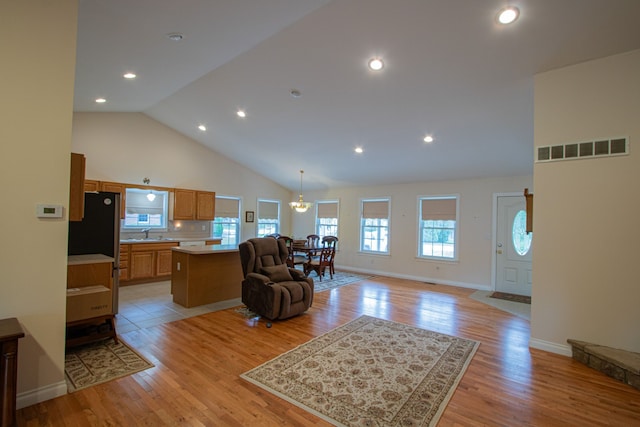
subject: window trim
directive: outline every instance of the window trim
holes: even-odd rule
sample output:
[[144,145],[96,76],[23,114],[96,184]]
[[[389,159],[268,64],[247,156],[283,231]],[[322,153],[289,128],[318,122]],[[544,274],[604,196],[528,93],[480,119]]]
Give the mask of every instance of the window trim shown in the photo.
[[315,233],[323,237],[325,237],[319,233],[318,213],[320,203],[321,204],[336,204],[336,233],[331,235],[338,237],[340,229],[339,225],[340,223],[340,203],[338,199],[333,199],[329,200],[316,200],[315,205],[316,205],[315,214],[315,223],[314,225]]
[[[218,199],[227,199],[237,201],[238,205],[238,217],[237,230],[236,234],[237,236],[237,240],[236,245],[243,241],[242,238],[242,220],[241,216],[242,210],[242,198],[238,196],[232,196],[216,195],[215,198]],[[215,227],[215,219],[218,218],[214,213],[214,219],[212,222],[212,227]],[[213,234],[212,232],[212,236],[215,237]]]
[[255,228],[255,233],[256,237],[262,237],[259,235],[260,221],[260,202],[269,203],[277,203],[277,216],[278,214],[275,233],[280,233],[281,227],[282,216],[281,214],[282,204],[280,200],[258,198],[256,205],[256,212],[255,219],[256,217]]
[[[441,195],[428,195],[418,196],[416,206],[417,210],[416,219],[416,224],[417,230],[416,237],[417,241],[416,246],[416,257],[420,259],[441,262],[455,262],[459,261],[460,220],[460,194],[445,194]],[[442,200],[444,199],[454,199],[456,203],[456,214],[454,233],[454,254],[453,258],[428,255],[421,255],[422,239],[422,233],[423,229],[422,224],[422,200]]]
[[[358,252],[363,254],[372,255],[389,256],[391,253],[391,204],[392,200],[391,197],[375,197],[373,198],[362,198],[359,203],[360,209],[358,221],[359,221],[359,242]],[[387,251],[376,251],[363,249],[364,238],[363,225],[364,204],[368,202],[387,202]]]
[[[125,193],[124,202],[125,219],[122,219],[121,226],[121,230],[124,232],[139,232],[145,229],[149,229],[154,232],[164,232],[168,231],[170,225],[169,220],[170,222],[170,201],[171,193],[167,190],[154,188],[148,189],[142,188],[128,187],[124,189]],[[162,193],[163,197],[163,212],[162,216],[163,220],[163,224],[159,226],[147,225],[133,225],[135,226],[126,225],[127,206],[127,202],[133,198],[132,196],[126,197],[128,191],[139,193],[142,195],[151,191],[155,192],[156,195]],[[121,202],[122,204],[122,197]]]

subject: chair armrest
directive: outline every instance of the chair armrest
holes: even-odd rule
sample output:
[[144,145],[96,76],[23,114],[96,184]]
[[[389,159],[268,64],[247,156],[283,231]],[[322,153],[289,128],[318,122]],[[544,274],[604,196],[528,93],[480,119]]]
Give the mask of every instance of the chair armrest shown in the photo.
[[257,273],[250,273],[246,276],[246,280],[252,283],[263,284],[265,285],[273,283],[268,276]]
[[289,268],[289,271],[294,281],[298,281],[303,280],[306,278],[306,275],[301,271],[294,268]]

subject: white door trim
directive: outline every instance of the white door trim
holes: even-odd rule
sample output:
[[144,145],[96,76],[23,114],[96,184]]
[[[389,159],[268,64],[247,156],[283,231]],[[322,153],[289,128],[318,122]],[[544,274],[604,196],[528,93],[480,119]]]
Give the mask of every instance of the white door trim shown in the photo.
[[491,261],[491,290],[494,291],[496,290],[497,278],[496,270],[497,262],[496,250],[497,240],[497,228],[498,206],[498,198],[508,196],[523,196],[523,192],[508,192],[506,193],[493,193],[492,224],[492,243],[491,248],[492,252]]

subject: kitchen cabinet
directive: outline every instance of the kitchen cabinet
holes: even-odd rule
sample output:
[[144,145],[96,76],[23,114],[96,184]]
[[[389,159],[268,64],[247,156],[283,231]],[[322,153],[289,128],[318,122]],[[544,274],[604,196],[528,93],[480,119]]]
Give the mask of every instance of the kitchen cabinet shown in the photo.
[[93,180],[89,180],[85,179],[84,184],[84,192],[95,192],[100,191],[100,181]]
[[128,276],[127,281],[135,283],[141,283],[165,278],[171,275],[171,247],[178,246],[178,242],[161,242],[157,243],[143,243],[126,245],[130,247],[128,262]]
[[212,221],[215,217],[215,192],[200,191],[184,189],[174,189],[172,210],[172,220],[195,220]]
[[122,183],[109,182],[101,181],[100,184],[100,191],[111,192],[120,194],[120,218],[123,219],[125,218],[126,194],[126,189],[127,185]]
[[196,215],[196,190],[178,189],[174,189],[173,198],[173,214],[172,216],[174,220],[194,220]]
[[215,217],[215,192],[208,192],[198,191],[196,194],[197,203],[196,210],[196,220],[206,220],[213,221]]
[[69,221],[82,221],[84,214],[84,191],[85,169],[86,160],[84,154],[71,153],[70,183],[69,213],[68,211]]
[[129,259],[130,245],[120,245],[119,266],[119,280],[124,281],[129,280]]
[[68,257],[67,282],[67,297],[66,320],[67,324],[66,343],[68,347],[94,340],[105,338],[112,338],[117,342],[113,310],[113,280],[112,275],[114,258],[100,254],[88,254],[84,255],[72,255]]

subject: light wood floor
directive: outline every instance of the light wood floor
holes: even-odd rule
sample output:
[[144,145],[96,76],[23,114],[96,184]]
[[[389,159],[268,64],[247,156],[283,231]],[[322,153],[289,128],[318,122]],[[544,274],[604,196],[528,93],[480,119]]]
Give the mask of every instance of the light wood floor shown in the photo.
[[528,321],[470,299],[471,290],[389,278],[376,278],[316,295],[312,309],[303,315],[265,327],[265,321],[247,320],[233,308],[121,334],[121,338],[154,363],[155,367],[133,375],[18,410],[18,426],[155,426],[170,425],[193,426],[328,426],[326,422],[239,378],[240,374],[329,330],[365,314],[480,341],[480,346],[440,421],[440,426],[625,426],[640,425],[640,391],[618,382],[569,358],[528,348],[530,326]]

